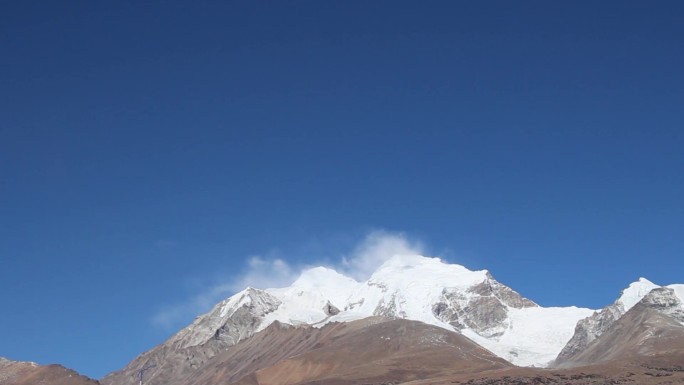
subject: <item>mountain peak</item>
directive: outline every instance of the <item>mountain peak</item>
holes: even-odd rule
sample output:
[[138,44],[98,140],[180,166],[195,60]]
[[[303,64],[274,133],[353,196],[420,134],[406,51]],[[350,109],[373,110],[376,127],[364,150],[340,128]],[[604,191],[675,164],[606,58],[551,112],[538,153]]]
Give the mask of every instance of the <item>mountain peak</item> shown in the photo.
[[384,267],[394,266],[413,267],[422,265],[433,264],[439,264],[443,263],[441,259],[436,257],[428,257],[420,255],[414,254],[395,254],[383,263],[380,267],[381,270]]
[[616,302],[622,305],[624,313],[630,309],[652,290],[661,287],[653,283],[645,278],[641,277],[636,281],[632,283],[622,291],[620,298]]
[[395,255],[380,266],[371,277],[369,283],[380,282],[401,287],[411,287],[413,283],[421,282],[421,285],[425,285],[439,287],[454,287],[467,288],[485,281],[488,277],[488,273],[486,270],[476,271],[472,271],[460,265],[447,263],[439,258],[416,255]]
[[309,288],[315,288],[323,286],[347,285],[354,284],[359,284],[355,280],[351,278],[339,273],[335,270],[327,267],[319,266],[304,270],[292,285],[292,287]]

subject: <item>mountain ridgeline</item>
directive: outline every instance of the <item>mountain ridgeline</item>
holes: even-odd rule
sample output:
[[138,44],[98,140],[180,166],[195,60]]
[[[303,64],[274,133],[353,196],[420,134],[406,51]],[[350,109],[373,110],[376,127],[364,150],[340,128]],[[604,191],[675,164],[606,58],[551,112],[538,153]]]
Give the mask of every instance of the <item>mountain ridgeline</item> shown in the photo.
[[[367,281],[360,282],[327,268],[319,267],[307,270],[289,287],[260,289],[250,287],[222,301],[161,344],[141,354],[120,370],[109,374],[99,381],[103,385],[132,385],[140,383],[139,370],[146,368],[143,381],[146,385],[256,385],[447,384],[464,383],[476,385],[540,383],[547,384],[661,384],[684,383],[684,285],[659,286],[643,278],[629,285],[612,304],[598,310],[573,307],[542,307],[499,282],[487,271],[472,271],[462,266],[416,255],[396,255],[378,268]],[[43,366],[0,359],[0,385],[54,384],[59,385],[85,385],[98,383],[59,366]]]
[[[527,370],[533,372],[552,367],[570,373],[578,367],[592,364],[628,366],[649,364],[673,367],[684,351],[684,285],[658,286],[642,278],[626,288],[616,302],[599,311],[574,307],[542,307],[499,282],[488,271],[472,271],[461,266],[417,255],[398,255],[385,262],[366,282],[358,282],[331,269],[320,267],[307,270],[289,287],[270,289],[247,288],[220,303],[160,345],[140,355],[122,369],[108,375],[100,381],[104,385],[130,385],[138,383],[138,369],[155,364],[145,375],[145,383],[151,385],[212,384],[333,384],[409,382],[425,379],[475,378],[505,371]],[[667,344],[660,336],[667,335]]]

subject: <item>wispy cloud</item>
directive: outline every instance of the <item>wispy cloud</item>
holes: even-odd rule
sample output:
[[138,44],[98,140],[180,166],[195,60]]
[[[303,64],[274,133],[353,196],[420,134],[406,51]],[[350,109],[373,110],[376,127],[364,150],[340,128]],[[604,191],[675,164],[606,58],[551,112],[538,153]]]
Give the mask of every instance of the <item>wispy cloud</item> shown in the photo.
[[367,235],[363,241],[358,244],[350,255],[342,257],[338,266],[334,266],[339,271],[357,280],[362,281],[367,280],[374,271],[386,261],[394,255],[399,255],[424,254],[425,250],[423,244],[419,241],[409,239],[405,234],[383,231],[373,231]]
[[175,330],[190,318],[205,312],[218,302],[247,287],[264,288],[282,287],[287,286],[296,280],[303,270],[315,266],[327,266],[359,281],[365,281],[383,263],[394,255],[401,254],[425,254],[425,247],[420,241],[413,239],[402,233],[377,230],[369,233],[347,252],[343,252],[331,260],[310,260],[305,264],[288,262],[287,258],[254,256],[247,258],[243,272],[239,275],[230,277],[212,285],[208,285],[196,295],[187,300],[162,309],[152,318],[153,324],[167,331]]
[[300,275],[300,270],[293,267],[283,259],[279,258],[268,259],[263,257],[255,256],[247,259],[247,268],[245,273],[231,281],[227,286],[233,292],[237,292],[247,287],[263,288],[282,287],[290,284]]
[[229,285],[225,285],[218,285],[212,286],[199,293],[187,300],[168,306],[161,308],[151,319],[153,325],[161,328],[165,331],[169,332],[177,329],[183,322],[187,322],[192,317],[205,312],[222,298],[234,293]]

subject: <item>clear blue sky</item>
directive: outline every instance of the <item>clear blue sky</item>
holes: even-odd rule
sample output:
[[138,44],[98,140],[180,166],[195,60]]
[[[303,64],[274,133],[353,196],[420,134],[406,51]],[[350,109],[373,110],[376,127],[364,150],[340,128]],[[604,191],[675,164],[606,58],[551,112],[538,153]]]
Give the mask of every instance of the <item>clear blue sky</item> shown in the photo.
[[372,229],[401,231],[426,243],[430,249],[472,269],[488,268],[496,278],[541,304],[600,307],[614,300],[624,286],[642,276],[660,284],[684,281],[684,7],[680,1],[554,2],[253,1],[245,2],[116,1],[4,1],[0,7],[0,356],[43,363],[59,362],[96,378],[116,369],[170,335],[150,321],[159,310],[196,295],[207,281],[238,276],[251,255],[277,255],[299,265],[339,256]]

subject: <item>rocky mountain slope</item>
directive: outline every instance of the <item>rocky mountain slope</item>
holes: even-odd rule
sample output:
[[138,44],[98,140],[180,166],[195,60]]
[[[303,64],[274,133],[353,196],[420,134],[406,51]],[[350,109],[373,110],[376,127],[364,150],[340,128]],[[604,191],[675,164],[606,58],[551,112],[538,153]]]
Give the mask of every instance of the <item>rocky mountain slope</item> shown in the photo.
[[593,341],[605,332],[610,326],[653,289],[659,286],[649,281],[644,278],[640,278],[637,282],[632,283],[628,288],[624,289],[619,298],[612,304],[579,321],[577,325],[573,336],[557,357],[557,362],[561,363],[568,360],[572,357],[585,349]]
[[[623,291],[620,297],[614,303],[586,318],[578,322],[575,333],[556,359],[554,366],[573,366],[604,361],[618,358],[613,354],[601,355],[598,350],[617,352],[621,355],[632,354],[631,350],[626,348],[637,341],[646,344],[644,339],[635,339],[637,335],[660,336],[658,327],[663,324],[672,323],[676,326],[684,326],[684,285],[673,285],[662,287],[642,278]],[[630,340],[621,345],[616,341],[629,335]],[[634,326],[630,323],[639,323]],[[633,328],[639,328],[638,332]]]
[[10,360],[0,357],[0,385],[7,385],[98,385],[97,381],[88,378],[80,375],[76,372],[59,365],[40,365],[30,362],[22,362]]
[[[445,375],[502,369],[512,367],[510,363],[496,356],[464,336],[442,328],[416,321],[376,316],[343,323],[329,323],[322,327],[316,327],[305,325],[293,326],[276,321],[260,332],[213,356],[204,360],[198,370],[175,371],[176,367],[185,367],[176,361],[152,369],[146,374],[145,384],[186,385],[249,384],[289,385],[317,381],[328,383],[355,383],[368,381],[381,383],[406,381]],[[136,371],[120,373],[106,377],[102,382],[112,384],[137,383]]]
[[677,364],[684,367],[684,302],[673,287],[656,287],[647,294],[623,315],[613,322],[595,339],[583,348],[570,355],[564,357],[558,361],[558,366],[581,366],[585,365],[610,362],[628,364],[640,363],[660,367],[664,366],[669,367]]

